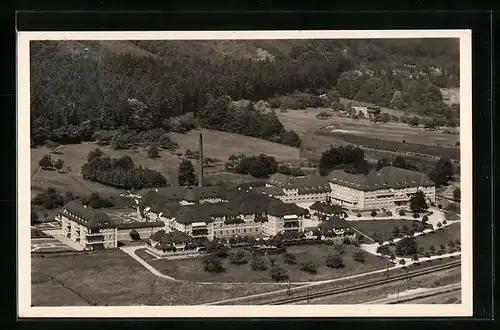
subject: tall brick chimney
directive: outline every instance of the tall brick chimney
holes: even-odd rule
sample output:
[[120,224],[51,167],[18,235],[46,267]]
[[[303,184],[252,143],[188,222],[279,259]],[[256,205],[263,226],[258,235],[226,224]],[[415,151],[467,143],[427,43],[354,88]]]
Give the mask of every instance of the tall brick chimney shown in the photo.
[[203,137],[201,132],[199,135],[199,147],[200,161],[200,165],[199,182],[199,187],[203,187],[203,168],[204,164],[203,149]]

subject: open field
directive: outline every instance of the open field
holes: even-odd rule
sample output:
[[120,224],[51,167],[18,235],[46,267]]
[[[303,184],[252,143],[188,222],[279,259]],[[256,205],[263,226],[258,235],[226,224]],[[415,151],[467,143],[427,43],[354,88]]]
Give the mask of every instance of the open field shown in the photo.
[[200,285],[192,283],[175,283],[155,276],[141,265],[121,251],[116,250],[86,254],[81,252],[52,254],[32,254],[32,302],[33,306],[106,305],[112,306],[129,305],[183,305],[198,304],[268,291],[276,290],[279,286],[269,285],[264,286],[254,285]]
[[447,248],[447,243],[451,240],[455,241],[461,239],[460,228],[460,223],[454,223],[447,226],[440,230],[435,231],[434,233],[430,233],[424,236],[419,236],[415,238],[420,248],[421,246],[426,251],[428,251],[430,246],[433,245],[438,251],[441,244],[444,244]]
[[401,230],[405,224],[409,229],[412,229],[412,223],[415,222],[420,224],[420,221],[416,221],[401,219],[382,219],[380,220],[371,220],[349,221],[349,225],[350,225],[369,237],[373,238],[373,235],[377,233],[382,241],[385,241],[390,238],[394,238],[392,232],[396,226]]
[[421,127],[411,127],[407,124],[390,122],[385,124],[379,123],[374,123],[367,119],[355,119],[344,117],[336,116],[326,119],[316,119],[317,114],[324,111],[329,111],[324,108],[310,108],[306,110],[290,110],[284,113],[276,111],[278,117],[286,129],[296,131],[301,137],[312,132],[317,129],[334,124],[340,126],[337,128],[347,131],[351,134],[355,135],[368,136],[383,140],[401,142],[404,138],[407,143],[412,143],[430,145],[454,145],[459,139],[458,135],[445,134],[440,130],[429,131]]
[[[86,161],[87,154],[92,150],[98,148],[111,157],[117,158],[128,154],[133,160],[136,165],[141,165],[159,171],[167,177],[172,168],[176,169],[180,161],[177,156],[172,155],[167,151],[160,151],[161,158],[157,159],[152,159],[148,158],[146,152],[142,150],[137,152],[129,150],[114,150],[108,147],[99,146],[93,143],[83,143],[81,144],[61,146],[59,150],[61,154],[51,156],[54,161],[60,158],[64,161],[64,167],[70,166],[71,171],[64,171],[64,173],[58,173],[58,171],[44,170],[40,170],[32,179],[32,194],[37,193],[44,189],[51,186],[63,192],[70,191],[77,195],[87,195],[95,191],[103,195],[114,195],[121,192],[120,190],[115,188],[106,186],[99,183],[86,181],[81,176],[81,167]],[[38,164],[39,159],[47,152],[42,148],[31,149],[31,154],[32,164]]]
[[183,152],[187,149],[198,150],[199,132],[203,133],[204,151],[204,156],[220,159],[222,162],[226,162],[231,154],[243,153],[247,155],[254,155],[262,153],[275,157],[278,160],[299,159],[299,148],[292,147],[255,138],[232,133],[202,129],[200,130],[193,130],[186,134],[172,133],[172,139],[179,144],[179,151]]
[[[353,260],[353,254],[358,251],[363,251],[351,245],[345,245],[345,252],[343,256],[344,268],[335,269],[325,266],[325,261],[328,255],[335,253],[335,246],[320,245],[298,246],[293,246],[287,247],[287,252],[294,254],[297,259],[297,264],[293,265],[288,265],[283,262],[283,254],[268,257],[276,259],[276,265],[282,266],[288,270],[291,282],[303,282],[324,280],[329,279],[343,277],[355,274],[363,273],[386,267],[387,263],[386,261],[377,257],[364,252],[365,258],[365,263],[358,262]],[[249,253],[247,256],[248,264],[238,265],[231,264],[228,259],[223,261],[225,272],[218,274],[213,274],[205,272],[200,258],[185,259],[179,260],[148,260],[148,263],[164,274],[180,279],[192,281],[230,282],[271,282],[275,281],[270,277],[269,271],[253,271],[250,265],[251,257]],[[317,274],[310,274],[300,270],[300,263],[304,261],[310,261],[317,265]]]

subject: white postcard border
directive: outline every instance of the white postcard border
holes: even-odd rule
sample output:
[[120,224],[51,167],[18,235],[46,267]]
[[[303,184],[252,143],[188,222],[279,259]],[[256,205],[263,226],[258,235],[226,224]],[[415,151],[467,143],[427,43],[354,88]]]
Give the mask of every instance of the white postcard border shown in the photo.
[[[17,248],[18,264],[18,317],[25,317],[157,317],[361,317],[373,317],[472,316],[472,110],[472,51],[471,30],[324,30],[318,31],[309,30],[305,31],[139,31],[89,32],[18,32],[17,84],[18,92],[17,114],[18,168],[17,176],[18,184],[17,198],[18,216],[18,244]],[[462,304],[450,305],[299,305],[273,306],[177,306],[63,307],[31,307],[31,298],[30,207],[31,202],[30,174],[30,105],[29,44],[30,40],[163,40],[242,39],[379,39],[382,38],[460,38],[460,101],[461,191],[462,195],[461,208],[462,278]]]

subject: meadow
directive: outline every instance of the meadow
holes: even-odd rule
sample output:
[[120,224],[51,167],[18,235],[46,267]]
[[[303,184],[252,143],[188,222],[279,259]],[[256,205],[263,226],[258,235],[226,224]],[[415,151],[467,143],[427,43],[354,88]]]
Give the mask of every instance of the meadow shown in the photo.
[[[273,258],[278,266],[283,267],[288,271],[291,282],[304,282],[324,280],[343,277],[368,272],[386,267],[387,263],[382,259],[367,253],[352,245],[344,245],[343,260],[344,268],[330,268],[325,265],[325,261],[328,255],[337,253],[336,247],[322,244],[318,245],[291,246],[287,247],[287,253],[292,253],[296,258],[296,264],[289,265],[284,262],[284,254],[266,257],[269,259]],[[225,269],[222,273],[209,273],[204,271],[201,258],[170,260],[169,261],[161,259],[153,260],[149,260],[148,263],[164,274],[180,279],[192,281],[202,281],[228,283],[235,282],[245,283],[274,282],[269,273],[269,269],[261,271],[256,271],[251,268],[251,256],[248,251],[246,257],[247,263],[239,265],[231,264],[228,259],[222,261]],[[317,268],[317,272],[312,274],[299,269],[302,262],[311,262],[315,264]],[[359,251],[366,257],[364,262],[355,261],[353,258],[354,254]]]
[[205,285],[193,283],[179,283],[156,277],[145,268],[120,250],[107,251],[87,254],[79,252],[70,253],[32,254],[31,286],[33,306],[85,306],[89,305],[104,306],[151,305],[193,305],[280,289],[279,285],[271,285],[261,286],[252,284],[244,285]]

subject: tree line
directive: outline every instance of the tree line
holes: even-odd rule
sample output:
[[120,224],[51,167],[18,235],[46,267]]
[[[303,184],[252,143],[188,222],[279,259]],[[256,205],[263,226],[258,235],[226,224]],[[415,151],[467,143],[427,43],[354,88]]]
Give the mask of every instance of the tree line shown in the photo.
[[[124,41],[130,52],[115,52],[111,44],[101,41],[37,41],[30,44],[31,102],[32,144],[41,144],[48,139],[64,143],[75,143],[89,139],[96,130],[115,130],[123,125],[141,131],[157,128],[172,131],[172,118],[178,118],[187,113],[197,114],[207,107],[209,101],[227,95],[236,100],[245,99],[257,101],[308,89],[317,96],[336,85],[343,97],[347,95],[345,86],[352,85],[345,73],[338,83],[342,73],[362,67],[373,67],[376,72],[388,71],[380,66],[396,67],[400,63],[409,63],[419,70],[429,71],[432,66],[441,67],[443,75],[432,75],[431,84],[441,87],[453,86],[458,74],[458,47],[442,40],[416,40],[311,40],[237,41],[228,46],[224,41],[203,42],[197,41]],[[359,98],[372,93],[378,98],[389,100],[391,92],[380,87],[379,74],[375,73],[374,78],[360,88]],[[412,96],[407,102],[409,106],[424,99]],[[397,86],[391,90],[410,91],[412,86]],[[263,58],[254,54],[264,51],[272,55]],[[233,47],[226,52],[219,51],[222,47]],[[423,94],[434,95],[434,88]]]

